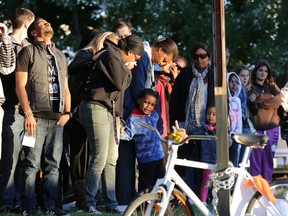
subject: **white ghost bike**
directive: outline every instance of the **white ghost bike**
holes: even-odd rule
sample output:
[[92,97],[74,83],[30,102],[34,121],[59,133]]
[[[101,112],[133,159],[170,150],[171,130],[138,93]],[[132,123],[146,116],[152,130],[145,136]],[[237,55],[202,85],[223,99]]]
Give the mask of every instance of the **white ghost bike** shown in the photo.
[[[180,142],[176,142],[173,140],[167,140],[163,139],[155,128],[141,122],[140,124],[154,131],[162,142],[168,143],[169,153],[166,168],[166,173],[163,179],[158,179],[151,192],[140,195],[133,201],[129,204],[123,216],[143,215],[148,216],[154,215],[185,216],[194,216],[193,208],[189,207],[189,202],[183,202],[183,199],[178,200],[181,204],[178,211],[174,204],[173,211],[170,204],[172,199],[175,186],[193,202],[195,207],[204,215],[218,215],[217,205],[218,203],[217,191],[221,189],[231,189],[233,185],[233,192],[231,196],[230,213],[231,216],[262,216],[266,215],[271,216],[288,216],[288,179],[275,180],[270,183],[270,188],[276,200],[275,202],[269,201],[264,194],[256,184],[253,178],[246,169],[249,165],[249,154],[252,148],[263,148],[268,140],[268,135],[261,135],[233,134],[232,139],[241,144],[247,146],[242,161],[238,167],[230,166],[223,171],[217,172],[217,165],[177,158],[178,147],[183,144],[188,140],[207,140],[216,139],[216,136],[197,136],[199,135],[189,136]],[[190,167],[201,169],[209,169],[213,170],[210,180],[213,186],[212,195],[213,193],[213,208],[208,209],[178,174],[174,169],[175,165]],[[253,186],[249,187],[244,184],[247,179],[251,181]],[[221,181],[224,175],[230,178]]]

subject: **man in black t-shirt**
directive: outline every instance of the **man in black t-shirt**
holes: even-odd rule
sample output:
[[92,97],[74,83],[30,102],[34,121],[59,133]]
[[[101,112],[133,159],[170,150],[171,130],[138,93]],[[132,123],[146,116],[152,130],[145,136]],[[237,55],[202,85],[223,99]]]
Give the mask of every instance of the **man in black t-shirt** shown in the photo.
[[67,121],[71,118],[70,105],[71,101],[67,78],[67,63],[65,55],[55,47],[55,45],[51,40],[54,32],[49,22],[41,18],[37,18],[31,25],[28,30],[28,37],[33,44],[22,49],[18,56],[16,67],[16,89],[22,111],[24,115],[24,129],[26,136],[35,136],[35,143],[33,147],[24,146],[20,156],[23,171],[21,177],[23,184],[21,188],[23,214],[33,214],[36,210],[35,178],[36,174],[40,169],[41,157],[44,163],[41,167],[43,174],[43,182],[41,190],[40,204],[43,211],[59,215],[70,215],[56,208],[56,198],[58,186],[60,159],[61,159],[63,148],[63,128]]

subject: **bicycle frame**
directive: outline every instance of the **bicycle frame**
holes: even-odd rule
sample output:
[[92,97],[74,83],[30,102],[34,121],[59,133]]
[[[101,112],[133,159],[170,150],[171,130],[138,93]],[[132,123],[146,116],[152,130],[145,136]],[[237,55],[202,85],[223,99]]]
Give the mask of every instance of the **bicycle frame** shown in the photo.
[[[204,215],[212,216],[213,214],[201,201],[196,194],[195,194],[174,169],[175,165],[177,165],[200,169],[210,169],[216,172],[217,168],[217,165],[177,158],[178,145],[171,145],[172,141],[168,141],[168,145],[170,145],[170,149],[169,153],[168,162],[166,166],[166,174],[163,179],[158,179],[154,187],[153,188],[152,193],[157,193],[157,191],[161,190],[162,199],[160,204],[161,209],[158,215],[162,216],[165,212],[169,203],[169,198],[174,188],[175,184],[190,198],[195,205],[202,213]],[[232,167],[232,172],[237,175],[232,196],[230,210],[230,215],[235,216],[245,215],[245,212],[249,202],[257,190],[253,187],[248,187],[243,184],[248,178],[254,183],[252,176],[247,172],[246,167],[248,167],[248,160],[250,152],[250,147],[247,146],[241,163],[239,167]]]

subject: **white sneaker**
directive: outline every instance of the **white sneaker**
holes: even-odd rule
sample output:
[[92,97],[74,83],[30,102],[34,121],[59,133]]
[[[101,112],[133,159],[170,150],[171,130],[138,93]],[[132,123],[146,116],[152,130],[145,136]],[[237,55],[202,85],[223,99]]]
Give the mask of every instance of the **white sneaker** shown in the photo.
[[90,208],[86,211],[88,214],[95,215],[101,215],[103,214],[94,207],[89,207]]

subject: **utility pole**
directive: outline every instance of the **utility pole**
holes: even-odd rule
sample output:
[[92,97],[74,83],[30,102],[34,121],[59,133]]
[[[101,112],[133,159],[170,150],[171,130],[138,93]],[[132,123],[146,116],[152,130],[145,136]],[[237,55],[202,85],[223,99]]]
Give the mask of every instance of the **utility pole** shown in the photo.
[[[224,171],[228,166],[229,159],[228,134],[228,123],[227,100],[226,70],[226,54],[225,31],[225,21],[224,0],[213,0],[213,32],[214,56],[215,86],[215,94],[216,116],[216,121],[217,151],[217,155],[218,171]],[[230,190],[226,190],[220,189],[218,195],[219,201],[218,208],[220,216],[230,216]]]

